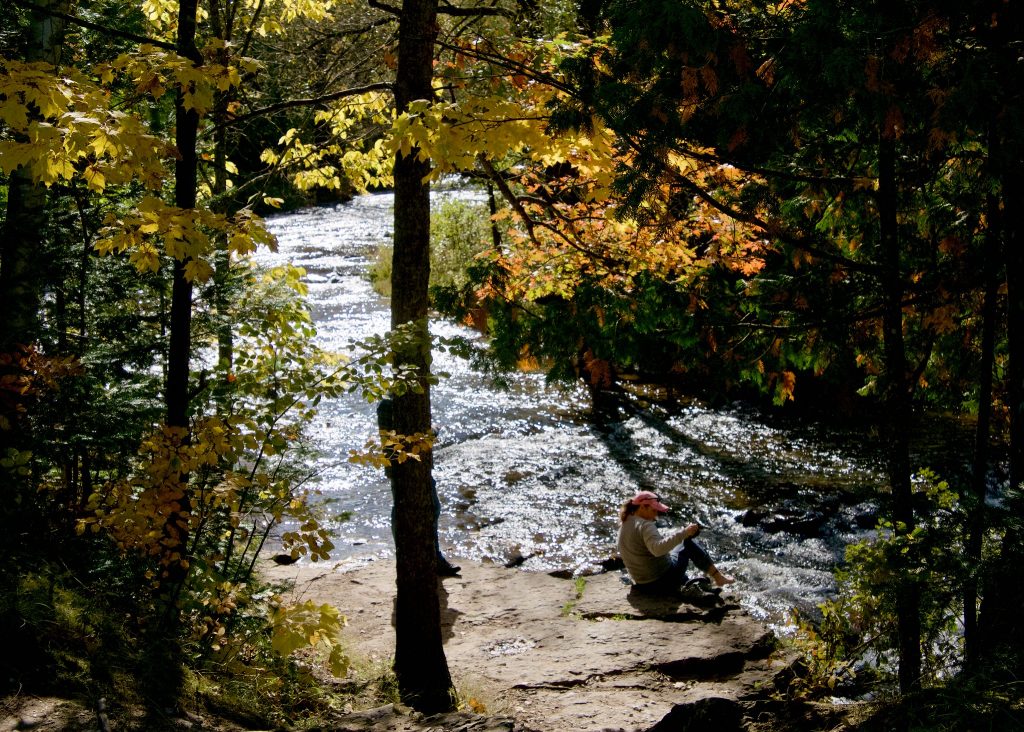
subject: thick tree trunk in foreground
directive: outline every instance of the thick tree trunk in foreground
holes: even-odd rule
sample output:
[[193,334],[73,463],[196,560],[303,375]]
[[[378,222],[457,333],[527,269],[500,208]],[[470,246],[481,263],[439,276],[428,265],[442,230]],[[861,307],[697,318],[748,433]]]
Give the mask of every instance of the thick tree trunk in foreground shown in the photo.
[[[16,380],[27,375],[18,362],[25,352],[20,348],[34,345],[41,334],[39,311],[45,284],[45,240],[48,221],[47,192],[44,186],[33,182],[20,167],[8,176],[6,217],[0,235],[0,357],[11,362],[0,362],[0,378]],[[32,544],[22,539],[44,527],[47,523],[39,511],[37,487],[32,478],[0,466],[0,482],[4,492],[0,507],[0,550],[8,565],[0,575],[0,593],[12,600],[16,597],[20,581],[21,554]],[[31,429],[15,405],[20,395],[6,387],[0,401],[0,459],[6,459],[10,451],[29,451],[33,447]],[[64,25],[40,11],[32,15],[25,61],[47,61],[55,67],[59,64]],[[13,600],[0,609],[0,622],[8,631],[8,636],[18,636],[14,629],[24,627],[21,605]],[[63,0],[37,0],[41,7],[65,10]]]
[[[428,450],[421,461],[411,460],[394,464],[390,472],[394,503],[392,523],[397,559],[396,652],[394,668],[403,702],[425,713],[451,710],[454,704],[451,679],[442,644],[436,558],[436,527],[431,484],[432,456]],[[427,325],[430,203],[429,184],[422,181],[430,170],[429,162],[418,161],[415,148],[408,157],[397,154],[394,168],[395,210],[392,285],[392,328],[413,322],[420,336],[411,346],[396,354],[396,362],[413,365],[423,376],[421,392],[395,395],[392,413],[393,427],[399,434],[429,433],[431,426],[430,391],[426,378],[430,367],[430,346]],[[404,0],[400,22],[397,72],[395,89],[396,105],[400,114],[414,100],[432,98],[432,61],[437,29],[436,20],[437,0]]]
[[0,351],[9,352],[17,344],[28,345],[38,340],[40,327],[39,314],[45,268],[43,260],[45,249],[43,240],[47,224],[46,212],[47,194],[44,186],[35,183],[19,168],[9,176],[6,220],[0,240],[0,311],[4,314],[0,321]]

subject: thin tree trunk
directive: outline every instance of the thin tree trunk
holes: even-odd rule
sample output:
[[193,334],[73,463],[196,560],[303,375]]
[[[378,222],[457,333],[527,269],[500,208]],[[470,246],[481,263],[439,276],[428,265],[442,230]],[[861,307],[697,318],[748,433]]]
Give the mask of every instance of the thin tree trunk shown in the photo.
[[[180,473],[175,480],[169,480],[155,489],[159,491],[158,504],[169,508],[163,531],[161,563],[163,567],[160,592],[163,611],[149,637],[150,670],[146,678],[153,713],[158,714],[178,704],[183,683],[180,620],[177,602],[188,575],[189,517],[191,509],[187,473]],[[185,275],[186,260],[174,262],[170,311],[170,322],[165,401],[167,427],[175,431],[183,444],[189,443],[189,381],[192,307],[192,286]],[[178,154],[175,165],[175,205],[183,209],[195,209],[197,198],[198,157],[196,147],[198,135],[198,113],[184,108],[183,96],[179,91],[175,105],[176,143]],[[203,61],[196,47],[196,19],[198,0],[179,0],[177,52],[180,56],[191,59],[197,66]]]
[[[999,281],[1000,241],[1000,220],[999,201],[995,193],[989,193],[987,205],[988,226],[985,237],[984,268],[984,298],[982,308],[982,333],[978,390],[978,411],[975,435],[975,447],[970,489],[965,501],[968,513],[967,521],[966,558],[971,572],[965,582],[963,591],[965,668],[972,672],[980,667],[981,649],[978,634],[978,615],[977,611],[979,578],[977,573],[981,568],[983,540],[986,523],[985,512],[986,487],[989,463],[989,450],[997,301]],[[990,146],[989,155],[994,156],[997,148],[993,142]]]
[[[217,316],[218,358],[223,367],[230,369],[233,359],[233,329],[230,317],[228,289],[231,275],[231,260],[228,250],[226,233],[218,233],[217,238],[217,251],[215,257],[214,288],[214,308]],[[214,110],[214,174],[213,191],[214,209],[225,214],[232,208],[226,197],[228,189],[227,167],[228,127],[223,123],[227,120],[228,91],[217,95]],[[228,42],[232,37],[232,29],[225,23],[224,16],[229,15],[222,6],[220,0],[211,0],[209,12],[211,28],[214,37]],[[219,63],[227,63],[227,55],[226,48],[219,50]]]
[[[170,321],[170,338],[166,395],[167,423],[170,427],[188,428],[189,385],[192,304],[192,285],[185,275],[186,260],[175,261],[173,276]],[[183,209],[195,209],[197,198],[198,155],[196,149],[198,134],[198,115],[195,110],[186,109],[179,93],[175,109],[177,158],[175,164],[175,205]],[[198,66],[202,61],[195,45],[197,0],[182,0],[179,9],[179,35],[177,44],[179,55],[193,59]]]
[[83,193],[77,186],[73,189],[82,235],[76,295],[76,302],[78,309],[78,333],[84,347],[88,335],[88,285],[90,269],[90,260],[92,251],[90,230],[86,218],[85,202],[83,200]]
[[1003,205],[1004,258],[1007,295],[1008,387],[1008,403],[1010,414],[1010,485],[1005,500],[1004,510],[1007,521],[998,556],[986,574],[977,632],[980,647],[978,653],[986,669],[1008,679],[1018,679],[1024,671],[1024,626],[1020,621],[1021,609],[1024,605],[1024,584],[1020,580],[1022,563],[1024,559],[1024,537],[1021,526],[1021,518],[1024,514],[1024,242],[1021,207],[1024,203],[1024,190],[1019,181],[1019,171],[1008,164],[1002,175]]
[[[886,439],[887,472],[891,488],[892,513],[897,534],[909,534],[915,527],[909,451],[910,395],[903,328],[902,300],[903,293],[898,232],[895,141],[881,134],[879,146],[879,186],[878,197],[881,244],[881,262],[883,266],[883,346],[885,354],[883,432]],[[897,567],[897,624],[899,663],[898,675],[901,692],[907,693],[920,687],[921,670],[920,623],[920,592],[908,566]]]
[[1019,3],[1003,3],[991,16],[989,44],[992,50],[991,61],[1002,93],[995,98],[999,154],[991,156],[998,168],[1002,196],[1001,217],[1003,265],[1005,269],[1007,337],[1007,403],[1009,414],[1009,487],[1005,497],[1002,514],[1006,521],[999,552],[986,571],[978,627],[980,654],[984,668],[1002,678],[1017,682],[1024,673],[1024,624],[1019,620],[1024,603],[1024,584],[1021,580],[1021,568],[1024,564],[1024,529],[1021,524],[1024,513],[1024,209],[1024,186],[1019,175],[1024,154],[1017,122],[1020,118],[1022,101],[1019,93],[1020,65],[1019,41],[1024,31],[1024,13]]
[[[184,444],[189,443],[189,387],[192,305],[192,285],[185,275],[186,259],[174,262],[170,311],[169,345],[167,362],[166,417],[167,426],[175,430]],[[175,204],[182,209],[195,208],[197,194],[196,179],[198,164],[196,149],[198,117],[194,111],[184,109],[180,97],[176,109],[176,142],[179,154],[175,167]],[[183,474],[180,478],[180,485],[166,487],[172,492],[162,504],[175,501],[179,506],[167,520],[165,551],[166,555],[176,555],[180,558],[169,563],[170,584],[180,583],[184,578],[184,548],[188,546],[187,515],[190,509],[187,487],[188,476]],[[186,16],[190,6],[193,20],[189,25],[179,18],[179,33],[191,33],[190,41],[193,49],[195,28],[194,15],[196,0],[188,0],[182,3],[180,16]],[[188,45],[179,40],[179,54],[187,56]]]
[[1016,509],[1024,509],[1024,413],[1024,224],[1024,213],[1018,208],[1024,204],[1024,188],[1021,184],[1019,168],[1004,174],[1005,245],[1009,366],[1010,447],[1010,483],[1014,492],[1013,504]]
[[497,203],[493,183],[488,182],[487,186],[488,200],[488,205],[490,217],[490,228],[493,250],[496,254],[502,252],[502,237],[495,218],[498,212]]
[[[401,696],[408,705],[428,714],[453,709],[452,683],[442,644],[436,556],[436,519],[432,497],[432,454],[428,451],[419,459],[394,464],[390,472],[394,503],[392,521],[396,548],[397,574],[395,671]],[[430,171],[430,163],[418,160],[414,149],[409,156],[396,155],[394,171],[395,210],[392,286],[392,328],[413,322],[419,336],[412,345],[395,354],[396,363],[412,365],[421,375],[422,392],[395,395],[391,417],[394,429],[401,434],[427,433],[432,429],[429,386],[430,346],[427,319],[429,268],[429,184],[423,180]],[[401,12],[395,94],[399,114],[414,100],[432,98],[432,67],[436,28],[437,0],[405,0]]]

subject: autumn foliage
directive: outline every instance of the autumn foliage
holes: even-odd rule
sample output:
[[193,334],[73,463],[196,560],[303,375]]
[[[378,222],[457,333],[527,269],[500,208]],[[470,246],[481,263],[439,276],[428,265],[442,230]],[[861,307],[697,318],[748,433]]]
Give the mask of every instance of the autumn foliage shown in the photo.
[[[1019,518],[1024,467],[1024,354],[1020,230],[1019,10],[1012,3],[870,2],[608,2],[568,5],[408,3],[438,20],[410,30],[407,10],[382,3],[144,1],[118,7],[105,26],[62,11],[46,17],[20,2],[6,13],[0,71],[0,170],[5,209],[0,278],[7,289],[0,352],[0,469],[12,492],[2,509],[4,550],[25,573],[47,575],[70,557],[95,586],[116,585],[139,616],[139,633],[169,637],[192,660],[231,656],[232,628],[257,607],[277,651],[320,646],[338,672],[346,666],[333,636],[344,621],[338,611],[304,605],[289,609],[251,590],[257,555],[272,535],[292,558],[325,559],[332,546],[305,493],[308,426],[320,398],[358,390],[371,402],[400,399],[419,420],[410,430],[369,429],[366,447],[349,458],[409,478],[421,515],[407,517],[426,547],[432,439],[427,396],[430,386],[423,220],[404,220],[393,271],[417,288],[399,288],[394,329],[344,356],[319,350],[297,268],[258,271],[247,259],[259,247],[275,247],[260,215],[283,203],[394,186],[425,216],[425,186],[449,175],[465,176],[488,190],[487,228],[463,274],[434,288],[432,304],[486,331],[491,366],[544,368],[554,380],[586,382],[599,412],[645,381],[718,399],[748,397],[779,408],[868,418],[890,475],[882,546],[853,553],[869,571],[892,549],[891,577],[840,598],[885,612],[863,628],[892,624],[903,692],[940,680],[920,664],[932,617],[963,617],[965,669],[1020,670],[1019,587],[1009,582],[1024,554]],[[911,418],[926,408],[952,412],[978,424],[969,477],[925,495],[908,450]],[[931,565],[940,529],[970,561],[941,577]],[[410,97],[398,44],[431,36]],[[1007,445],[1008,479],[991,498],[992,445]],[[13,599],[3,610],[15,627],[26,611]],[[943,609],[935,585],[958,583]],[[12,598],[27,584],[16,576],[3,587]]]

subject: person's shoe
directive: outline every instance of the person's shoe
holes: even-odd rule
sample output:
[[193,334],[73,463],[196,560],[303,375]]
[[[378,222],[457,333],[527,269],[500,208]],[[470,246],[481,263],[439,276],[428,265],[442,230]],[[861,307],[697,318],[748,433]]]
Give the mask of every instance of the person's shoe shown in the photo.
[[691,579],[684,583],[684,588],[696,588],[705,593],[720,594],[722,590],[721,587],[714,586],[710,578],[706,577],[699,577]]
[[688,585],[681,588],[678,595],[681,600],[696,607],[709,608],[722,604],[722,599],[717,593],[713,592],[704,591],[698,583],[688,583]]
[[459,577],[461,568],[460,566],[453,565],[446,561],[437,563],[437,574],[441,577]]

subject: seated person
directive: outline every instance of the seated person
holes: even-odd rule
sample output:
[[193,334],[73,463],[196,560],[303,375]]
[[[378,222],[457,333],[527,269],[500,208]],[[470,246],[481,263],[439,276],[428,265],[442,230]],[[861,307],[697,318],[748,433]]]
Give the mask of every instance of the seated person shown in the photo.
[[652,491],[641,491],[621,506],[620,513],[620,526],[618,538],[618,549],[637,591],[645,594],[666,595],[678,594],[687,580],[686,569],[690,561],[720,587],[734,583],[735,579],[720,572],[711,561],[707,553],[692,539],[700,533],[700,526],[694,523],[667,536],[662,536],[655,523],[658,514],[669,510]]

